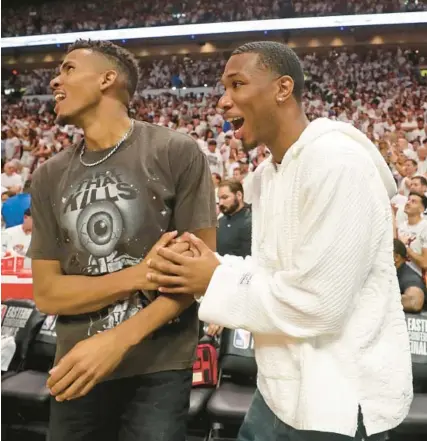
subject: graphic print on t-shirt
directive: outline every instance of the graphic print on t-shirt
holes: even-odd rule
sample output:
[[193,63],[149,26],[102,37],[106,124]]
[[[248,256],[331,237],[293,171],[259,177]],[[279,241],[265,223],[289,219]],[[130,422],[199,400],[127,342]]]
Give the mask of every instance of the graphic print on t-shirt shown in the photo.
[[[66,243],[72,242],[81,270],[81,274],[94,276],[114,272],[141,262],[144,256],[140,256],[129,254],[132,244],[139,240],[138,233],[144,217],[147,198],[134,183],[128,172],[116,168],[102,169],[90,170],[76,182],[67,187],[61,200],[61,215],[60,224]],[[99,313],[99,317],[91,318],[88,329],[88,336],[114,327],[135,314],[155,298],[155,294],[138,292],[128,300],[123,301],[109,307],[107,313]]]

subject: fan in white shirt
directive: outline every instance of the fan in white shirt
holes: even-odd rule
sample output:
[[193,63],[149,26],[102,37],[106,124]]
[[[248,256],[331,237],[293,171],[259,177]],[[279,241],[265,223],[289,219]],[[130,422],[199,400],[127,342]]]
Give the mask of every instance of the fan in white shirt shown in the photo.
[[199,310],[201,320],[230,328],[241,328],[253,333],[258,371],[257,390],[238,437],[238,441],[251,439],[305,441],[315,432],[324,432],[323,439],[366,439],[386,440],[386,432],[397,426],[407,415],[412,398],[412,371],[408,337],[392,253],[393,233],[390,199],[397,190],[391,173],[375,145],[351,125],[320,118],[309,124],[301,104],[304,74],[296,54],[282,43],[263,41],[244,45],[236,50],[227,63],[223,77],[225,92],[219,102],[226,119],[234,119],[236,138],[241,139],[247,152],[261,143],[268,145],[272,156],[258,167],[252,179],[252,257],[244,259],[233,256],[218,257],[193,235],[189,238],[198,251],[194,257],[184,257],[162,247],[149,265],[155,270],[147,276],[165,293],[183,295],[204,293]]
[[404,209],[407,219],[400,223],[397,219],[398,237],[407,247],[408,256],[410,260],[408,263],[421,277],[427,268],[427,220],[424,219],[423,214],[427,207],[427,199],[425,195],[411,192]]
[[3,231],[2,236],[2,249],[12,255],[17,256],[26,256],[27,251],[30,244],[32,231],[32,221],[31,210],[29,209],[25,211],[23,224],[8,228]]
[[427,143],[426,141],[425,146],[417,148],[418,164],[418,168],[417,173],[420,175],[426,175],[427,173]]
[[411,180],[416,174],[418,169],[418,164],[416,160],[412,159],[407,159],[404,166],[406,174],[404,178],[401,182],[399,188],[399,193],[405,195],[403,196],[408,196],[410,192]]
[[[396,194],[391,200],[391,203],[395,211],[396,215],[396,223],[398,226],[401,225],[409,219],[405,211],[405,207],[408,201],[408,197],[400,194]],[[416,175],[411,179],[410,188],[410,192],[416,193],[427,197],[427,179],[423,176]],[[425,218],[427,214],[425,211],[421,217]]]
[[4,173],[1,174],[1,185],[9,190],[12,190],[17,193],[21,190],[23,184],[21,175],[17,174],[14,165],[10,162],[5,164],[4,169]]
[[207,143],[208,145],[208,149],[205,153],[209,166],[211,173],[215,173],[220,175],[222,178],[224,175],[224,164],[222,156],[217,148],[217,143],[215,139],[209,139]]
[[425,139],[427,139],[427,135],[426,126],[424,118],[419,118],[417,121],[417,127],[411,132],[412,138],[411,140],[419,139],[420,142],[424,142]]

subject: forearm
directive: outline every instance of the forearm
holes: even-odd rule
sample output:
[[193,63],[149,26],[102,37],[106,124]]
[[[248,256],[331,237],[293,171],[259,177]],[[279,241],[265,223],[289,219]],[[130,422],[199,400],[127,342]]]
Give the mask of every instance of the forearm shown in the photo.
[[149,305],[127,320],[122,323],[111,331],[121,334],[120,341],[130,348],[136,345],[148,336],[174,318],[178,316],[185,310],[193,304],[194,300],[191,296],[170,296],[161,295]]
[[91,276],[69,275],[53,275],[44,285],[39,286],[36,280],[34,284],[34,297],[37,305],[40,310],[48,314],[61,315],[70,315],[81,314],[96,311],[106,306],[110,305],[116,301],[128,297],[133,289],[133,278],[129,268],[121,271],[96,277]]
[[423,256],[423,255],[417,253],[408,247],[407,250],[408,255],[413,262],[422,269],[427,269],[427,265]]

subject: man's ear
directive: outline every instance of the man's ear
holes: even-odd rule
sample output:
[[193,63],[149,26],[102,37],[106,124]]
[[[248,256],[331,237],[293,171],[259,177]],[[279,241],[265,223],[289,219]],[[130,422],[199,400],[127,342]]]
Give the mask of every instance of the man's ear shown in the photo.
[[293,79],[289,76],[288,75],[284,75],[277,80],[278,82],[278,92],[276,98],[278,104],[281,104],[288,100],[292,95],[294,87],[294,83]]
[[118,76],[118,75],[117,71],[113,70],[107,70],[102,76],[101,80],[101,84],[100,86],[101,90],[105,90],[112,86],[117,80]]

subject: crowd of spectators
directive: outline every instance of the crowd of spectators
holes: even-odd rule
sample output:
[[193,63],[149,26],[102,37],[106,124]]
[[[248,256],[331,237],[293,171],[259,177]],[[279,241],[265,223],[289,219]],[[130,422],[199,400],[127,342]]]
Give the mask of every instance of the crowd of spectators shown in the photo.
[[2,10],[2,37],[97,30],[203,23],[284,18],[303,16],[316,16],[371,13],[380,13],[427,10],[426,2],[422,0],[381,0],[374,2],[370,0],[331,0],[327,1],[313,0],[247,0],[243,2],[232,0],[224,0],[213,2],[206,0],[188,0],[179,2],[171,0],[150,0],[139,2],[128,0],[107,1],[101,0],[75,0],[71,2],[62,2],[58,1],[45,3],[39,6],[20,6],[15,5],[11,8]]
[[[303,105],[310,120],[320,117],[327,117],[352,123],[379,145],[385,141],[391,149],[402,137],[418,149],[426,138],[425,127],[427,107],[427,87],[421,84],[413,60],[413,52],[398,49],[369,51],[362,54],[333,50],[323,56],[314,53],[301,57],[306,75],[306,89],[303,100]],[[216,61],[211,64],[213,58],[197,60],[175,57],[167,61],[157,60],[144,70],[140,87],[129,112],[136,118],[167,126],[198,137],[200,147],[208,152],[208,139],[218,140],[217,147],[221,149],[227,131],[231,137],[232,133],[216,107],[218,96],[211,91],[218,90],[218,80],[223,69],[225,57],[217,56]],[[42,101],[35,97],[12,102],[3,96],[2,129],[2,157],[8,162],[13,159],[18,160],[29,172],[54,154],[79,140],[81,135],[80,130],[70,126],[60,127],[54,124],[53,101]],[[53,70],[39,70],[31,75],[20,75],[21,85],[36,94],[49,93],[49,81],[54,74]],[[185,95],[185,91],[181,90],[181,95],[171,94],[170,87],[177,81],[190,87],[206,84],[206,93]],[[146,95],[147,88],[159,88],[165,87],[165,92],[158,95]],[[223,177],[227,177],[227,167],[221,166],[218,173]],[[255,168],[257,160],[253,156],[250,168]],[[229,161],[228,153],[223,158],[225,162]],[[419,62],[423,63],[424,59],[419,57]],[[237,142],[231,138],[232,144]]]
[[[365,133],[377,146],[392,171],[399,186],[399,194],[392,200],[396,218],[396,237],[410,249],[408,255],[417,261],[414,267],[417,277],[422,277],[427,269],[427,224],[423,212],[427,207],[427,200],[422,198],[427,189],[427,87],[417,72],[416,62],[425,63],[423,58],[413,52],[397,49],[368,51],[362,55],[344,50],[340,51],[332,50],[323,56],[314,53],[301,57],[306,76],[306,88],[302,103],[309,120],[325,117],[351,123]],[[222,70],[222,60],[213,67],[205,60],[191,62],[195,73],[194,82],[189,73],[183,80],[191,79],[193,85],[200,85],[202,73],[208,70],[211,77],[206,93],[173,94],[170,88],[159,94],[143,95],[141,87],[131,105],[130,114],[136,119],[168,127],[192,136],[206,156],[217,189],[223,179],[236,179],[246,187],[258,165],[269,156],[268,146],[261,145],[249,153],[244,152],[239,141],[233,137],[233,126],[224,120],[216,105],[218,101],[217,82]],[[20,192],[34,170],[54,155],[82,139],[82,130],[71,126],[56,126],[52,101],[32,97],[15,101],[2,96],[2,157],[6,164],[2,171],[2,201]],[[143,87],[172,86],[168,77],[184,62],[174,58],[168,63],[161,61],[153,61],[153,69],[144,71]],[[47,82],[52,73],[45,71],[40,77],[39,90],[46,92]],[[414,230],[411,226],[411,219],[421,224]],[[410,195],[413,191],[422,193],[421,197]],[[426,257],[417,258],[422,252]]]
[[[160,89],[168,89],[172,87],[182,88],[183,87],[212,87],[216,85],[220,74],[223,70],[226,62],[226,58],[224,54],[212,54],[199,59],[195,59],[188,55],[180,56],[173,56],[166,59],[160,59],[152,61],[141,61],[140,65],[141,75],[139,86],[139,90]],[[17,75],[13,75],[8,79],[3,82],[4,89],[22,90],[25,95],[42,95],[51,93],[49,84],[56,71],[53,69],[41,68],[22,72]]]

